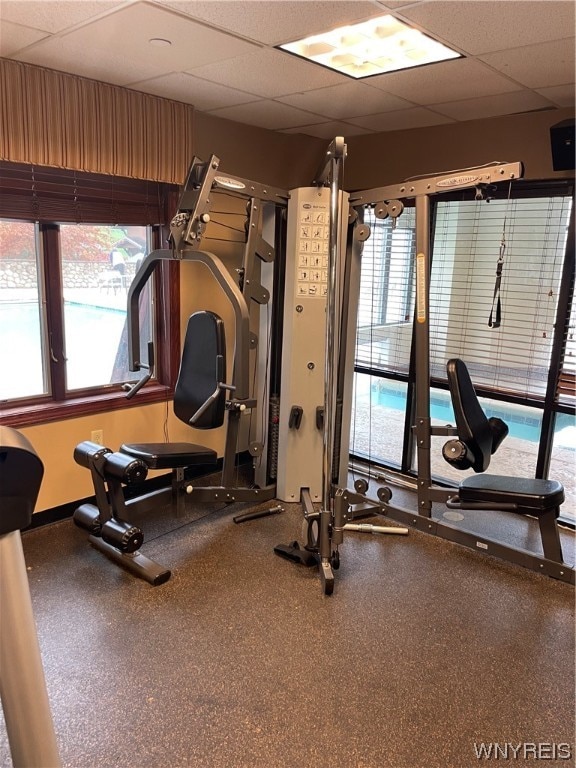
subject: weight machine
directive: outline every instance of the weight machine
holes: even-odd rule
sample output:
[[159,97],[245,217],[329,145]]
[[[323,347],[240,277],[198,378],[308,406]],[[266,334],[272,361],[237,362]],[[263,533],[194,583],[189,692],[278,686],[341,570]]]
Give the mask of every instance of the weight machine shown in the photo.
[[[201,502],[265,501],[274,498],[301,502],[305,510],[306,556],[318,564],[325,594],[331,594],[339,558],[338,548],[347,524],[358,530],[368,528],[348,523],[356,515],[371,513],[375,506],[366,500],[363,486],[355,493],[344,489],[348,470],[348,437],[344,401],[351,402],[351,382],[344,369],[352,363],[353,348],[343,343],[355,330],[360,245],[367,228],[355,228],[353,241],[347,246],[349,224],[347,194],[341,190],[342,165],[346,151],[343,138],[338,138],[330,145],[313,187],[285,191],[219,172],[219,159],[213,155],[206,163],[194,157],[170,229],[171,249],[152,251],[141,265],[128,293],[128,341],[130,370],[146,373],[126,390],[130,399],[154,376],[154,349],[149,343],[147,363],[140,359],[139,299],[159,262],[172,260],[200,263],[210,271],[234,310],[235,343],[232,379],[226,382],[224,339],[198,351],[198,339],[207,335],[197,324],[218,325],[219,317],[190,318],[174,400],[175,415],[193,427],[209,429],[220,426],[227,415],[221,484],[213,487],[196,487],[186,475],[190,466],[215,466],[216,452],[194,444],[123,444],[118,453],[86,441],[75,448],[75,460],[91,471],[97,504],[83,504],[74,514],[74,522],[89,531],[91,544],[129,571],[156,586],[170,579],[170,571],[145,557],[140,551],[143,533],[125,520],[132,508],[142,512],[170,499],[181,514],[186,496]],[[247,199],[243,263],[234,278],[221,259],[201,247],[210,219],[215,191]],[[260,439],[248,445],[254,461],[254,486],[238,487],[233,479],[241,415],[257,409]],[[172,486],[128,500],[122,488],[142,482],[149,469],[171,469]],[[249,309],[272,303],[272,317],[261,312],[256,335]],[[257,393],[251,392],[249,354],[257,349]],[[378,532],[407,533],[406,528],[381,528]],[[321,502],[321,511],[314,510],[314,502]],[[272,226],[276,247],[270,245]]]
[[[480,474],[487,469],[491,456],[503,438],[504,426],[486,418],[477,399],[465,365],[459,360],[448,360],[447,373],[456,419],[456,426],[432,426],[430,414],[430,323],[429,294],[431,255],[430,220],[431,197],[448,191],[475,188],[479,197],[484,187],[521,178],[523,172],[521,163],[498,163],[350,194],[350,203],[359,213],[359,222],[364,206],[373,206],[377,217],[392,216],[394,220],[403,212],[403,200],[414,200],[416,215],[416,302],[414,332],[416,414],[413,429],[416,442],[418,474],[416,484],[418,512],[414,512],[390,503],[392,488],[381,484],[377,492],[384,514],[407,525],[434,534],[476,550],[499,557],[566,582],[575,583],[575,569],[564,562],[556,520],[564,497],[562,485],[554,481],[479,474],[462,481],[456,490],[438,487],[431,479],[431,437],[438,435],[453,438],[444,446],[444,456],[452,465],[463,469],[471,467]],[[540,556],[457,528],[432,516],[432,504],[438,501],[453,509],[497,510],[536,517],[539,523],[544,555]]]
[[[91,543],[121,565],[155,585],[166,581],[171,573],[139,553],[143,534],[124,520],[131,507],[142,510],[173,500],[179,514],[188,495],[200,502],[266,501],[273,498],[303,505],[303,544],[278,545],[274,551],[292,561],[318,566],[323,592],[331,595],[345,530],[406,534],[409,528],[372,526],[352,522],[357,518],[379,514],[498,556],[511,555],[511,560],[572,583],[575,571],[563,562],[556,523],[563,490],[534,481],[527,493],[510,478],[502,479],[508,490],[486,499],[464,482],[457,492],[432,485],[430,462],[431,436],[440,434],[459,439],[464,453],[477,451],[473,435],[462,436],[466,408],[457,427],[432,427],[430,417],[430,385],[428,288],[430,272],[430,196],[454,189],[481,188],[522,176],[520,163],[492,165],[351,194],[342,191],[342,170],[347,148],[340,136],[331,143],[313,186],[286,191],[218,172],[220,160],[213,155],[206,163],[194,157],[181,195],[178,212],[171,222],[171,249],[153,251],[143,263],[128,293],[130,370],[147,372],[139,381],[127,387],[127,398],[134,397],[153,375],[154,353],[150,344],[147,364],[140,360],[139,297],[160,261],[199,262],[211,272],[233,308],[235,349],[232,376],[227,382],[224,339],[219,337],[220,318],[212,312],[192,316],[184,342],[181,375],[189,385],[177,384],[174,405],[177,417],[200,430],[219,427],[227,416],[221,484],[210,487],[196,487],[187,476],[187,469],[196,466],[215,467],[216,452],[194,444],[124,444],[117,453],[86,442],[76,448],[75,459],[92,471],[97,505],[83,505],[74,514],[75,523],[89,530]],[[418,513],[391,504],[392,489],[382,484],[375,500],[367,498],[368,481],[358,478],[353,490],[347,489],[353,368],[361,254],[370,229],[361,216],[365,205],[376,208],[376,217],[397,219],[403,211],[403,199],[414,199],[416,208],[416,292],[415,353],[417,361],[415,434],[418,453]],[[539,517],[545,552],[544,559],[459,530],[432,517],[432,503],[438,501],[463,508],[502,509]],[[212,197],[218,190],[247,200],[243,261],[234,278],[220,258],[200,248],[211,218]],[[254,462],[254,486],[237,486],[234,475],[241,416],[254,410],[257,414],[260,439],[248,444]],[[149,469],[171,469],[172,486],[126,501],[122,486],[141,481]],[[250,352],[257,352],[257,393],[250,388]],[[271,304],[272,310],[251,319],[251,308]],[[199,351],[197,340],[207,335],[214,341]],[[486,435],[479,441],[485,454]],[[488,479],[481,491],[491,491]]]
[[[130,371],[145,372],[137,382],[125,386],[127,399],[133,398],[154,375],[154,347],[149,342],[147,363],[140,358],[139,298],[158,266],[166,260],[202,264],[214,278],[234,311],[234,350],[231,377],[227,381],[224,324],[217,314],[199,311],[190,317],[183,345],[181,365],[174,398],[175,416],[196,429],[215,429],[225,424],[225,443],[220,485],[207,487],[197,486],[190,479],[188,469],[198,467],[216,469],[217,455],[214,450],[192,443],[123,444],[117,453],[88,441],[75,448],[75,461],[91,471],[97,504],[82,504],[74,513],[74,523],[90,532],[89,543],[127,570],[156,586],[170,579],[170,571],[145,557],[139,550],[143,542],[143,531],[126,521],[131,509],[143,512],[164,503],[174,503],[177,515],[183,512],[186,496],[200,502],[264,502],[274,498],[276,489],[272,472],[267,470],[268,393],[270,372],[267,362],[271,318],[258,310],[270,302],[277,248],[269,241],[280,235],[279,212],[286,207],[289,192],[238,177],[218,174],[220,159],[213,155],[206,163],[194,157],[181,193],[178,209],[170,224],[170,248],[152,251],[144,260],[128,292],[128,347]],[[242,262],[235,279],[220,257],[200,247],[210,221],[213,198],[217,190],[246,199],[246,222]],[[257,465],[253,485],[238,485],[235,475],[241,416],[257,411],[257,431],[264,439],[251,441],[249,451]],[[171,469],[172,485],[131,499],[125,498],[124,487],[142,482],[150,469]],[[250,352],[258,353],[257,367],[262,370],[255,393],[251,387]]]
[[[481,200],[485,188],[522,177],[521,163],[500,163],[344,195],[338,197],[339,163],[344,157],[335,143],[328,158],[333,200],[338,199],[338,211],[332,213],[326,342],[326,407],[333,420],[326,425],[323,437],[322,509],[315,513],[308,488],[301,491],[305,522],[303,548],[297,543],[276,548],[277,554],[311,566],[317,559],[324,593],[331,595],[339,562],[338,550],[346,530],[379,530],[390,533],[408,533],[406,528],[381,529],[351,523],[357,516],[381,514],[409,526],[513,562],[570,583],[574,583],[574,568],[564,562],[557,521],[564,493],[560,482],[482,474],[463,480],[457,489],[440,488],[431,479],[431,438],[438,435],[451,438],[444,447],[444,457],[454,466],[483,473],[508,430],[501,420],[486,418],[476,396],[465,365],[461,360],[448,360],[447,375],[456,417],[456,426],[432,427],[430,412],[430,332],[429,309],[430,262],[430,196],[451,190],[474,189]],[[414,335],[416,410],[413,429],[417,447],[418,475],[416,483],[417,512],[392,504],[392,487],[381,483],[375,501],[365,499],[369,484],[363,477],[355,481],[353,492],[345,488],[348,464],[346,419],[351,412],[350,393],[356,323],[356,302],[359,292],[359,265],[363,244],[370,235],[370,229],[363,221],[364,206],[374,207],[377,219],[391,218],[394,226],[408,199],[414,200],[416,213],[416,310]],[[461,530],[432,516],[432,503],[441,502],[451,509],[497,510],[535,517],[539,523],[544,556],[525,551]],[[346,234],[340,223],[349,210],[346,249],[343,244]],[[334,450],[342,452],[336,461]]]
[[398,534],[408,534],[407,528],[352,523],[355,518],[374,515],[382,506],[366,499],[367,482],[357,482],[354,492],[347,488],[348,456],[352,379],[348,373],[353,368],[362,243],[370,233],[368,227],[357,221],[356,212],[349,208],[348,194],[342,190],[342,177],[346,148],[343,138],[337,137],[331,144],[316,177],[316,186],[292,191],[288,206],[287,252],[293,254],[292,263],[287,265],[284,310],[280,423],[288,427],[279,446],[278,498],[287,501],[301,501],[304,514],[303,531],[304,545],[295,543],[274,547],[277,554],[294,562],[318,567],[323,593],[330,596],[334,588],[334,572],[340,565],[339,551],[346,530]]

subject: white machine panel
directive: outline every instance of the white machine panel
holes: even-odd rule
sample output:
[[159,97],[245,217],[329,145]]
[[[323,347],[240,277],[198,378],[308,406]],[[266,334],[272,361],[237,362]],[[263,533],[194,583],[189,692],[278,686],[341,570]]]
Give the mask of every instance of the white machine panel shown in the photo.
[[[317,409],[324,407],[324,392],[326,317],[326,300],[328,281],[330,189],[313,187],[293,190],[288,205],[287,254],[284,313],[281,393],[280,400],[280,437],[278,450],[277,497],[284,501],[299,501],[301,487],[309,487],[312,500],[320,500],[322,495],[322,468],[323,434],[322,426],[317,426]],[[297,408],[303,409],[299,427],[289,425]]]

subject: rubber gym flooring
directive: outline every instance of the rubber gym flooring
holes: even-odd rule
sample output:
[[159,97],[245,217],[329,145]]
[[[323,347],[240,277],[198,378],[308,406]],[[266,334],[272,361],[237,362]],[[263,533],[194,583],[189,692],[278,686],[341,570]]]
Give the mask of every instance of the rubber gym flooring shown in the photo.
[[[86,533],[67,520],[23,533],[23,542],[48,688],[63,765],[69,768],[300,768],[321,764],[336,768],[468,768],[482,763],[536,765],[536,749],[547,766],[574,766],[574,587],[417,531],[403,537],[347,533],[332,597],[323,596],[316,569],[293,564],[273,554],[273,546],[302,538],[300,505],[283,505],[283,513],[237,525],[231,519],[250,505],[192,507],[181,519],[162,509],[131,521],[145,530],[144,554],[173,569],[170,582],[155,588],[123,571],[88,544]],[[0,766],[12,766],[0,712]]]

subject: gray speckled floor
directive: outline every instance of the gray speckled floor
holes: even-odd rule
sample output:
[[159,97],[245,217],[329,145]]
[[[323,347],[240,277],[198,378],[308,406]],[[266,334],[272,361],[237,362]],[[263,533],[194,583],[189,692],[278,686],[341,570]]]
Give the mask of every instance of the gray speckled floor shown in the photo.
[[[574,588],[413,530],[408,537],[347,534],[333,597],[323,597],[317,572],[274,556],[273,547],[300,537],[301,511],[297,505],[284,505],[284,513],[235,526],[232,519],[246,504],[177,518],[160,511],[141,521],[146,537],[142,552],[174,570],[171,581],[156,588],[125,573],[88,545],[85,533],[67,521],[24,533],[23,540],[50,698],[63,762],[67,768],[293,768],[326,763],[331,768],[466,768],[492,762],[476,758],[474,743],[570,743],[574,755]],[[11,766],[4,726],[0,717],[0,766]],[[531,756],[499,762],[516,766],[535,764]],[[574,766],[573,760],[544,760],[547,766]]]

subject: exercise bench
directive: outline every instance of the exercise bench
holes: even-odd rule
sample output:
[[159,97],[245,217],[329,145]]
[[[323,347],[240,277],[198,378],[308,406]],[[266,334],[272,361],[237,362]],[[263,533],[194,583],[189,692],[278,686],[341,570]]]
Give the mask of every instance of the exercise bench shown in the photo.
[[564,488],[560,482],[553,480],[482,474],[488,469],[491,458],[508,433],[508,427],[500,418],[487,418],[479,402],[466,365],[461,359],[454,358],[447,361],[447,377],[456,422],[457,438],[449,440],[443,447],[443,456],[448,463],[460,470],[473,469],[477,474],[466,478],[460,482],[456,495],[447,501],[447,506],[462,509],[507,511],[537,518],[540,529],[544,558],[559,563],[564,563],[557,521],[564,498]]
[[[150,443],[126,443],[116,452],[86,440],[75,447],[74,460],[91,471],[96,503],[83,504],[74,511],[74,523],[90,532],[89,542],[118,564],[155,586],[166,582],[172,573],[139,552],[144,538],[141,530],[125,520],[131,507],[142,511],[158,505],[169,493],[179,515],[183,512],[185,495],[190,493],[190,484],[185,474],[188,468],[217,467],[217,452],[202,445],[184,442]],[[179,373],[174,396],[174,413],[183,422],[198,429],[215,429],[224,423],[227,391],[234,389],[226,383],[226,358],[224,326],[220,317],[213,312],[201,311],[193,314],[188,321]],[[144,481],[149,470],[171,470],[171,486],[126,500],[124,490],[128,486],[136,486]],[[141,385],[141,380],[127,395],[132,396]],[[151,378],[151,369],[145,378]]]

